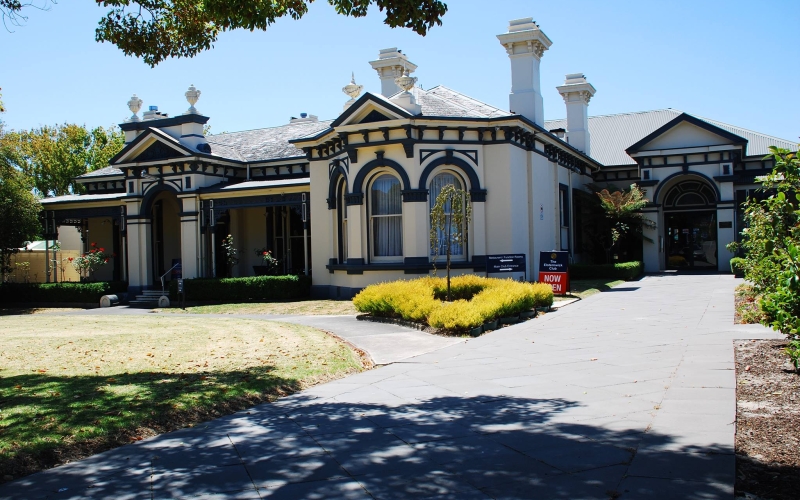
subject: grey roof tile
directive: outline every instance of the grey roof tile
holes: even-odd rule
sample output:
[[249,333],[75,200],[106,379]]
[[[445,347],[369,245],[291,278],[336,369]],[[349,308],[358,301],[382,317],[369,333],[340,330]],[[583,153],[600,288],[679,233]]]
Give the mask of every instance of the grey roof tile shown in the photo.
[[81,179],[97,177],[116,176],[122,176],[122,171],[115,167],[109,166],[86,173],[79,176],[77,178]]
[[[624,150],[683,113],[682,111],[673,109],[658,110],[607,115],[589,117],[589,129],[591,140],[591,157],[604,165],[635,165],[634,161]],[[698,118],[748,140],[746,155],[750,156],[765,155],[769,152],[768,147],[772,145],[797,150],[797,143],[776,138],[714,120],[695,116]],[[556,120],[546,120],[544,127],[549,130],[567,127],[566,118]]]
[[308,122],[292,123],[282,126],[245,131],[212,135],[205,138],[211,147],[211,154],[222,157],[251,162],[263,161],[303,156],[303,152],[287,141],[294,139],[312,135],[327,129],[332,121],[320,121],[316,122]]
[[477,100],[444,86],[438,86],[425,90],[416,86],[411,91],[422,110],[422,117],[452,117],[475,118],[494,118],[512,116],[510,112],[495,107]]

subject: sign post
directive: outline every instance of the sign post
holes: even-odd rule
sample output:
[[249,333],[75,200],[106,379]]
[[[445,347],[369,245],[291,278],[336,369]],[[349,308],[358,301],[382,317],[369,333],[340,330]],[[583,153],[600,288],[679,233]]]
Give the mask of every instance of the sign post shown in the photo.
[[490,273],[498,273],[523,272],[525,281],[527,281],[527,277],[526,254],[502,254],[500,255],[486,255],[487,269],[487,275]]
[[549,284],[553,289],[554,294],[559,295],[566,295],[569,291],[569,278],[568,271],[569,253],[565,251],[544,251],[540,252],[539,271],[539,282]]
[[177,291],[179,299],[180,307],[185,310],[185,298],[184,285],[184,281],[182,278],[178,278],[177,281]]

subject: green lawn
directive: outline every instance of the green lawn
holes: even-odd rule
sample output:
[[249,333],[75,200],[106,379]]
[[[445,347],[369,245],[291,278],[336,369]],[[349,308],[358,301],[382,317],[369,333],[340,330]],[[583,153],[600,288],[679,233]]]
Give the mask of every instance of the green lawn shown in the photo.
[[178,314],[182,313],[205,314],[269,314],[292,315],[354,315],[358,313],[351,301],[317,300],[304,300],[305,301],[257,303],[242,303],[196,306],[183,309],[178,308],[158,309],[157,312]]
[[348,346],[328,334],[308,327],[272,322],[231,318],[194,318],[171,315],[121,316],[76,316],[20,315],[0,317],[0,475],[17,477],[105,449],[232,412],[300,390],[308,386],[362,370],[361,360]]

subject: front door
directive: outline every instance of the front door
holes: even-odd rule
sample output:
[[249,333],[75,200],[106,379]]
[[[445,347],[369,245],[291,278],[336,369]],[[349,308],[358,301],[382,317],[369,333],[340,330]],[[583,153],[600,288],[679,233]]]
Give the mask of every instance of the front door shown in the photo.
[[717,246],[716,211],[685,212],[665,213],[666,265],[667,269],[717,270]]

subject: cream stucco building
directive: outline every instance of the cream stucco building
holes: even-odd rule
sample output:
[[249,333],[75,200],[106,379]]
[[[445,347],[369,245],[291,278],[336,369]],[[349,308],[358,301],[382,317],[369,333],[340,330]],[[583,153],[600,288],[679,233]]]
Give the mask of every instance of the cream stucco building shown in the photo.
[[[597,91],[582,74],[571,74],[557,87],[542,88],[539,67],[552,42],[530,18],[511,21],[506,32],[499,35],[498,58],[505,50],[513,75],[508,109],[498,109],[443,86],[424,89],[415,85],[416,66],[399,49],[383,49],[371,64],[381,81],[381,94],[363,93],[354,80],[342,90],[350,97],[339,117],[326,121],[304,114],[279,127],[206,136],[202,129],[208,119],[194,108],[200,93],[192,86],[186,95],[191,107],[183,114],[170,117],[153,108],[138,116],[142,101],[135,95],[128,104],[134,115],[122,125],[127,143],[108,167],[79,177],[88,194],[44,199],[49,240],[72,225],[82,232],[84,244],[98,242],[118,255],[104,277],[128,281],[132,293],[160,285],[160,277],[180,262],[182,277],[247,276],[260,272],[262,251],[271,251],[286,272],[312,274],[313,295],[344,299],[370,283],[432,272],[429,217],[432,200],[443,186],[453,183],[471,193],[472,213],[465,244],[452,248],[457,272],[485,273],[487,254],[526,254],[528,277],[536,276],[539,251],[568,250],[574,261],[584,259],[578,202],[588,184],[641,185],[652,202],[645,212],[655,223],[641,249],[647,272],[676,266],[728,271],[730,254],[724,246],[741,230],[736,208],[771,165],[762,159],[770,145],[796,149],[796,144],[672,109],[591,117],[587,107]],[[545,121],[542,95],[542,91],[561,93],[567,109],[547,111],[567,118]],[[221,240],[231,233],[241,261],[229,270],[222,253]]]

